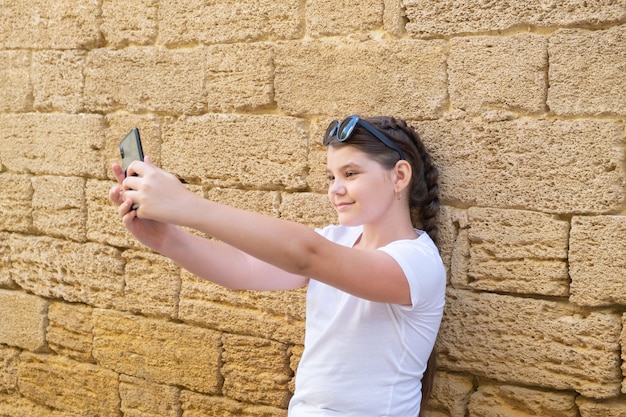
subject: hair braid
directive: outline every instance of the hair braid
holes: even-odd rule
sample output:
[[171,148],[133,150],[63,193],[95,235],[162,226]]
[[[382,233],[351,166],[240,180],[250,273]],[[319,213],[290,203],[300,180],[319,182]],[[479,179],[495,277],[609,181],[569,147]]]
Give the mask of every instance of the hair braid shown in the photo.
[[374,119],[379,127],[399,142],[413,168],[413,175],[409,198],[409,204],[412,210],[416,215],[422,229],[427,232],[433,241],[437,242],[438,230],[436,219],[440,204],[439,200],[438,171],[430,155],[426,149],[418,133],[403,120],[387,117]]

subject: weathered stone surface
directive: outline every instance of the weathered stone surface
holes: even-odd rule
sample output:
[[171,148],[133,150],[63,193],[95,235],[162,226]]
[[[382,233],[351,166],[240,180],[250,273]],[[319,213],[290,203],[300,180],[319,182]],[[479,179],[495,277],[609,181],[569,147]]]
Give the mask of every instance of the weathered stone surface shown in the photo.
[[93,338],[93,322],[92,318],[93,308],[89,306],[80,304],[71,304],[60,302],[53,302],[48,309],[48,325],[46,331],[46,340],[50,348],[58,354],[64,356],[83,362],[95,362],[92,356]]
[[470,113],[479,113],[496,110],[518,111],[524,113],[537,113],[545,111],[545,100],[547,93],[547,69],[548,65],[547,38],[535,35],[522,34],[509,37],[486,36],[453,38],[450,42],[450,55],[447,62],[449,78],[450,101],[453,108],[465,110]]
[[148,45],[155,42],[158,32],[158,12],[159,0],[143,0],[130,2],[115,0],[106,0],[101,2],[102,16],[102,23],[101,28],[103,36],[109,45],[117,48],[126,46],[130,44]]
[[0,143],[2,143],[2,163],[10,170],[16,173],[29,173],[43,175],[54,175],[96,177],[104,178],[104,166],[100,151],[104,146],[103,121],[102,116],[82,114],[78,115],[26,113],[27,114],[0,114]]
[[212,330],[137,316],[112,310],[95,309],[94,314],[94,346],[93,355],[99,364],[120,373],[149,380],[156,383],[187,387],[197,391],[212,394],[220,393],[221,379],[219,374],[221,347],[220,334]]
[[125,375],[120,375],[120,394],[121,404],[120,409],[125,417],[143,417],[148,415],[156,417],[179,417],[180,403],[180,388],[152,383],[140,378],[137,378]]
[[24,289],[45,297],[58,298],[73,302],[79,302],[100,307],[119,306],[124,287],[123,262],[120,252],[115,248],[89,242],[79,243],[47,237],[25,236],[12,235],[10,240],[11,252],[11,278]]
[[85,179],[80,177],[40,176],[32,177],[33,195],[32,199],[33,215],[33,225],[37,232],[43,235],[54,236],[81,242],[86,241],[86,224],[87,216],[85,196]]
[[513,386],[481,385],[471,397],[468,408],[470,417],[507,417],[511,416],[522,417],[540,416],[563,417],[579,417],[575,403],[576,395],[572,393],[548,392]]
[[580,413],[580,417],[624,417],[626,414],[626,401],[622,398],[618,398],[602,401],[600,401],[580,396],[576,400]]
[[183,321],[226,332],[237,333],[242,333],[253,336],[266,338],[286,343],[303,343],[304,335],[304,305],[305,291],[279,291],[265,292],[243,291],[232,291],[215,284],[200,279],[183,270],[179,306],[179,318]]
[[580,305],[595,306],[618,304],[625,305],[626,301],[626,237],[626,216],[599,216],[587,217],[577,216],[572,219],[572,228],[570,236],[569,263],[570,276],[572,280],[570,301]]
[[33,66],[32,64],[34,107],[39,111],[59,111],[69,113],[77,113],[83,110],[84,101],[82,93],[84,85],[83,69],[85,64],[86,52],[81,50],[68,50],[64,51],[50,50],[45,50],[33,53]]
[[[308,34],[315,37],[320,36],[330,36],[345,35],[375,30],[381,27],[383,12],[386,7],[381,0],[371,0],[355,2],[352,1],[315,0],[307,2],[306,13],[306,26]],[[345,16],[349,16],[348,20]]]
[[3,198],[0,199],[0,228],[5,231],[22,232],[28,232],[31,230],[33,221],[32,208],[33,188],[30,175],[4,173],[0,173],[0,189],[3,193]]
[[0,417],[31,417],[35,416],[58,417],[76,417],[76,414],[72,412],[65,412],[51,409],[25,398],[18,393],[12,394],[6,394],[0,391]]
[[96,365],[77,362],[57,355],[38,355],[25,352],[20,355],[18,378],[20,392],[27,398],[43,405],[67,412],[75,412],[79,409],[82,414],[106,417],[119,417],[118,374],[109,370]]
[[[28,51],[0,51],[0,84],[2,87],[2,94],[0,94],[0,112],[24,112],[32,109],[32,90],[30,72],[31,57]],[[0,29],[0,38],[2,33]]]
[[256,43],[254,44],[239,44],[217,45],[207,48],[206,79],[206,86],[208,110],[219,112],[260,108],[273,105],[274,99],[273,77],[274,73],[273,56],[273,48],[271,44],[265,43]]
[[134,251],[130,250],[123,253],[123,257],[126,261],[125,270],[125,278],[124,299],[126,310],[149,316],[176,318],[178,311],[178,299],[181,285],[180,276],[180,267],[170,260],[160,255],[145,251]]
[[402,0],[408,20],[406,27],[410,36],[421,37],[440,35],[449,35],[503,30],[511,28],[531,26],[546,27],[610,23],[622,21],[626,15],[626,1],[622,0],[615,1],[595,0],[580,2],[576,0],[568,0],[557,2],[526,2],[510,1],[488,2],[481,0],[469,0],[458,2],[431,0]]
[[195,0],[180,2],[173,0],[166,0],[159,3],[159,41],[168,45],[207,43],[207,44],[222,43],[248,42],[269,39],[277,40],[297,38],[302,34],[304,21],[301,15],[301,4],[298,0],[275,1],[268,1],[246,0],[234,2],[226,0],[207,2],[200,0]]
[[2,1],[3,17],[0,21],[0,48],[7,49],[27,48],[32,49],[57,49],[90,48],[95,46],[101,42],[99,27],[99,2],[88,0],[80,0],[69,2],[50,2],[46,0],[33,0],[26,3],[22,2]]
[[465,417],[468,403],[471,395],[474,390],[474,385],[471,377],[463,375],[440,371],[436,373],[435,380],[431,396],[427,403],[426,407],[423,406],[423,412],[422,413],[424,417],[435,417],[437,412],[450,417]]
[[[465,272],[460,275],[466,277],[465,285],[478,289],[496,292],[506,292],[555,296],[568,296],[570,280],[568,273],[567,255],[568,245],[569,223],[547,214],[518,210],[503,210],[483,208],[469,208],[468,213],[469,226],[467,236],[469,243],[468,258],[464,261],[460,258],[456,259],[456,266],[461,267],[460,262],[466,263]],[[461,284],[457,279],[454,284]]]
[[326,194],[308,193],[281,193],[282,198],[280,206],[281,218],[307,225],[312,228],[320,228],[330,224],[337,224],[337,215]]
[[207,396],[194,392],[183,390],[180,395],[183,413],[185,417],[227,416],[248,417],[287,417],[287,410],[270,406],[256,405],[252,405],[245,402],[239,402],[228,398]]
[[120,109],[132,112],[164,112],[176,114],[192,114],[202,112],[206,107],[206,100],[204,90],[204,69],[205,49],[184,49],[170,50],[158,47],[129,47],[121,50],[112,50],[103,48],[90,51],[87,56],[85,72],[85,107],[91,112],[113,112]]
[[224,334],[222,338],[224,347],[222,373],[224,377],[224,383],[223,392],[229,397],[250,403],[270,405],[283,408],[287,406],[290,396],[288,385],[293,375],[289,366],[289,360],[287,352],[287,345],[258,338],[246,336]]
[[620,210],[624,201],[622,159],[621,145],[624,141],[623,125],[612,121],[580,120],[515,120],[483,124],[468,120],[442,120],[420,123],[416,126],[427,144],[436,164],[442,168],[439,176],[441,199],[469,206],[482,206],[500,208],[516,208],[555,213],[599,213]]
[[598,311],[582,311],[567,303],[450,289],[447,294],[447,303],[437,345],[439,363],[446,369],[485,376],[505,383],[517,383],[563,390],[575,390],[583,395],[594,398],[609,398],[619,394],[621,381],[619,349],[618,341],[622,323],[620,317],[613,313]]
[[[392,41],[344,42],[322,41],[288,42],[277,46],[275,62],[275,100],[280,107],[290,114],[321,114],[336,117],[355,113],[364,115],[383,114],[392,114],[398,117],[434,118],[442,114],[446,99],[445,44],[440,40],[430,41],[396,40]],[[352,88],[341,88],[338,94],[338,86],[343,86],[347,79],[358,80]]]
[[[17,391],[17,376],[19,360],[20,349],[8,346],[0,345],[0,393],[5,392],[11,393]],[[2,409],[1,405],[0,409]]]
[[233,186],[252,187],[259,189],[271,189],[284,188],[292,190],[301,189],[305,186],[306,165],[306,140],[304,126],[300,119],[289,117],[269,115],[227,115],[207,114],[202,116],[181,118],[165,126],[163,132],[162,157],[163,167],[185,178],[211,185],[227,187]]
[[[603,31],[591,31],[562,29],[550,37],[549,45],[550,65],[549,71],[550,83],[547,103],[552,111],[559,115],[571,116],[578,115],[594,115],[609,114],[626,115],[626,43],[626,27],[622,25]],[[622,13],[626,14],[626,4],[622,4]]]
[[46,315],[48,307],[48,301],[39,297],[16,291],[12,291],[0,289],[0,322],[0,344],[18,347],[32,351],[40,351],[46,348],[45,338]]

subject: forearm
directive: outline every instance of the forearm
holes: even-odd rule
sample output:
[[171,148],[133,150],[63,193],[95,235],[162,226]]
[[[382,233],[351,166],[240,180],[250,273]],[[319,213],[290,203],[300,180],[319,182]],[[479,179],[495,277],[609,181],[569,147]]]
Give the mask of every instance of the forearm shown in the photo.
[[199,236],[177,228],[169,236],[159,252],[198,277],[208,280],[222,286],[233,289],[256,290],[283,290],[297,288],[307,284],[303,277],[293,276],[251,257],[245,253],[227,244]]
[[306,275],[308,271],[308,264],[316,246],[323,238],[306,226],[265,215],[224,205],[198,197],[192,204],[186,204],[191,209],[176,219],[177,223],[205,233],[252,256],[293,274]]

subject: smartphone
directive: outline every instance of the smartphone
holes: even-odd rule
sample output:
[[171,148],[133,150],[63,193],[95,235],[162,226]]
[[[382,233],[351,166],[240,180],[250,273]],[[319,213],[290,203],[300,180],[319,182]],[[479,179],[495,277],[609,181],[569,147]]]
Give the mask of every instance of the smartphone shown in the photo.
[[[119,148],[122,161],[122,168],[126,177],[128,167],[132,162],[137,160],[142,161],[144,160],[144,155],[142,147],[138,128],[133,127],[120,142]],[[132,210],[137,210],[138,205],[133,203]]]
[[129,165],[135,160],[144,161],[144,156],[138,128],[133,127],[120,142],[120,153],[122,160],[122,166],[125,176]]

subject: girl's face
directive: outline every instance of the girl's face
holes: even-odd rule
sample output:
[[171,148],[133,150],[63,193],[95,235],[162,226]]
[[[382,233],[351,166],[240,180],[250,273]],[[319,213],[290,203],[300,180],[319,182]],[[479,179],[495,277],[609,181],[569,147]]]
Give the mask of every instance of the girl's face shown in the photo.
[[346,226],[353,226],[382,223],[394,200],[394,192],[393,171],[386,169],[367,154],[352,146],[328,147],[327,154],[327,173],[329,182],[328,193],[329,200],[337,211],[339,223]]

